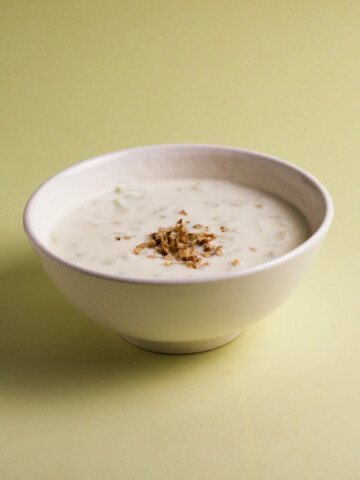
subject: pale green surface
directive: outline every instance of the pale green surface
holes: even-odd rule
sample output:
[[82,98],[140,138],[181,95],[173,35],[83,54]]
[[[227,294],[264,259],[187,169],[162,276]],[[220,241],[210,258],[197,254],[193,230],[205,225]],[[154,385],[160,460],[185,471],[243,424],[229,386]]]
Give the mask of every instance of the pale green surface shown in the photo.
[[[1,309],[0,330],[1,365],[0,404],[0,478],[5,480],[122,479],[358,480],[360,467],[360,372],[359,239],[360,110],[359,79],[360,9],[358,1],[245,2],[225,1],[8,1],[1,2],[1,177],[0,200],[2,216],[0,242]],[[126,147],[171,142],[197,142],[234,145],[278,155],[312,172],[329,188],[335,203],[335,221],[314,267],[292,298],[277,312],[222,349],[198,355],[166,356],[141,351],[125,343],[119,336],[91,323],[65,302],[44,275],[22,232],[21,213],[28,197],[38,184],[65,167],[97,154]]]

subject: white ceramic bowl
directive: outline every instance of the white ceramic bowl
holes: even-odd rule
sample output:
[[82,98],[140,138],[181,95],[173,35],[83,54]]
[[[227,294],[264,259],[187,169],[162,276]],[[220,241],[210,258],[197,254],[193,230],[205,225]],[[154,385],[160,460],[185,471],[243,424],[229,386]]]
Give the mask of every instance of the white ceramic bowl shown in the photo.
[[[182,144],[143,147],[114,152],[79,163],[54,176],[37,189],[28,202],[24,214],[24,228],[46,272],[66,298],[84,314],[98,323],[117,331],[130,342],[145,349],[169,353],[187,353],[204,351],[223,345],[238,336],[242,330],[276,309],[293,291],[314,259],[331,223],[333,211],[330,195],[318,180],[303,170],[282,160],[252,151],[220,146]],[[242,271],[198,279],[145,279],[103,274],[72,264],[53,253],[47,246],[49,235],[58,220],[76,205],[93,195],[112,188],[119,183],[146,179],[174,177],[174,176],[230,179],[275,194],[293,204],[306,216],[313,235],[300,246],[288,253],[267,263]]]

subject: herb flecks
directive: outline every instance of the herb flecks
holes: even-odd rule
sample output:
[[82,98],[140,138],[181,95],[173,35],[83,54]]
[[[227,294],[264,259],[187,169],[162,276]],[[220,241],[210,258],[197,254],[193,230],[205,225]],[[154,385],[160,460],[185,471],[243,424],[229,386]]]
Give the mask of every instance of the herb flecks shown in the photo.
[[[209,265],[209,262],[205,261],[203,257],[208,258],[214,255],[218,256],[222,255],[222,246],[215,246],[210,243],[217,238],[215,234],[209,232],[206,229],[202,230],[202,225],[196,224],[193,228],[199,231],[191,232],[186,228],[186,224],[181,217],[175,225],[167,228],[160,227],[157,232],[151,233],[148,237],[147,241],[136,246],[133,253],[139,255],[143,249],[152,249],[156,252],[162,255],[165,266],[172,266],[174,262],[183,264],[190,268],[194,269]],[[155,258],[152,254],[147,256],[151,258]]]

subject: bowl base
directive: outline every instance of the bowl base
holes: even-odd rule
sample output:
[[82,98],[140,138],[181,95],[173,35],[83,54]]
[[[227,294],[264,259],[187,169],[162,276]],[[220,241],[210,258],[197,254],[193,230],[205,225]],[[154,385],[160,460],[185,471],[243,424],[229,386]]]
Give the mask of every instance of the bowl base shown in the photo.
[[150,341],[139,339],[124,335],[121,337],[130,343],[140,348],[154,352],[170,354],[182,354],[199,353],[217,348],[233,340],[241,334],[243,330],[242,330],[233,334],[205,340],[197,341],[172,342],[160,341]]

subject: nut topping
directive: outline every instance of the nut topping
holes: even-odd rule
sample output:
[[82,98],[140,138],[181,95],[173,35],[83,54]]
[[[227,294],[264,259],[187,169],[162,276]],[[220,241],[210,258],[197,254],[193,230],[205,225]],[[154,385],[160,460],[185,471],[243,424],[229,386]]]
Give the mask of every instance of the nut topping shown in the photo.
[[[175,262],[184,264],[189,268],[195,269],[201,267],[209,265],[202,257],[208,258],[214,255],[219,256],[223,254],[221,245],[216,247],[210,243],[217,237],[213,233],[209,233],[207,228],[201,231],[195,232],[189,232],[182,218],[180,218],[175,225],[167,228],[162,227],[156,232],[149,234],[147,242],[142,243],[136,246],[133,253],[139,255],[144,248],[153,249],[163,256],[165,266],[171,266]],[[200,231],[203,227],[202,224],[196,224],[193,228]],[[156,258],[156,255],[148,255],[149,258]],[[179,213],[186,215],[184,210]]]

